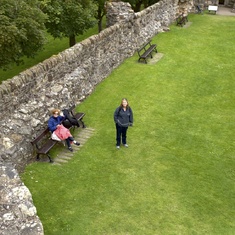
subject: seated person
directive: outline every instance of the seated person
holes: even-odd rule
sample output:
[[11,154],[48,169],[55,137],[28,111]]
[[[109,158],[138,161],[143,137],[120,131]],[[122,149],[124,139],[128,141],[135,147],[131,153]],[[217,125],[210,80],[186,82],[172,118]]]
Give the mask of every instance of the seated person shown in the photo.
[[68,149],[68,150],[72,152],[73,150],[71,146],[71,142],[78,146],[81,144],[76,141],[75,141],[70,132],[70,131],[61,124],[65,117],[60,115],[60,110],[58,109],[53,109],[52,111],[52,115],[49,119],[48,123],[48,127],[52,134],[54,131],[59,139],[63,140],[65,139]]

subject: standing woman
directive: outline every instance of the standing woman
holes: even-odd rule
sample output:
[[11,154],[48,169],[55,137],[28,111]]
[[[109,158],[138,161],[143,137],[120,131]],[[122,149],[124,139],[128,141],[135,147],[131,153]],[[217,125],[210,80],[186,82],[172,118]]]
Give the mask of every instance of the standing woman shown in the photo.
[[128,127],[133,125],[133,113],[131,108],[128,103],[128,100],[125,98],[123,98],[119,107],[115,110],[114,115],[114,121],[116,125],[116,148],[119,149],[120,149],[121,140],[122,140],[122,144],[126,147],[128,147],[126,140],[126,135]]

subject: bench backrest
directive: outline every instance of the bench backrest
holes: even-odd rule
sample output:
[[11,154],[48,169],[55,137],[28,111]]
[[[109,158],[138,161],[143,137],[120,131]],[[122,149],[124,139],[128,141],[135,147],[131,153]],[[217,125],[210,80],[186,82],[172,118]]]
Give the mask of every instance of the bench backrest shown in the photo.
[[146,50],[146,46],[148,45],[151,46],[151,41],[146,42],[148,43],[143,44],[141,48],[137,50],[138,54],[143,50],[147,51]]
[[33,145],[36,144],[42,139],[46,136],[47,136],[49,132],[50,132],[48,127],[45,129],[31,141],[32,146]]
[[70,112],[73,113],[73,111],[75,108],[75,104],[73,104],[70,108],[66,109]]

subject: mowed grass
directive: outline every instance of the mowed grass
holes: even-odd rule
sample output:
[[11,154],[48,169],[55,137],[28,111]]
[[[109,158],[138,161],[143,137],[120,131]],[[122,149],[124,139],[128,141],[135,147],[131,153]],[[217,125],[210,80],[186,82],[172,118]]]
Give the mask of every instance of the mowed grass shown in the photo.
[[[59,166],[38,162],[28,165],[21,177],[31,192],[46,235],[127,235],[218,234],[235,235],[235,189],[234,185],[235,171],[234,117],[235,85],[234,79],[235,37],[235,17],[229,17],[203,14],[205,15],[190,15],[189,20],[192,24],[187,29],[172,25],[170,32],[162,33],[153,38],[153,42],[157,43],[159,52],[164,54],[163,58],[154,65],[137,63],[138,58],[137,54],[127,60],[106,79],[96,87],[95,91],[77,109],[86,113],[85,120],[86,125],[95,129],[95,133],[67,164]],[[113,112],[119,104],[122,97],[127,97],[134,112],[134,126],[128,130],[128,140],[129,148],[115,149],[115,127],[113,121]]]

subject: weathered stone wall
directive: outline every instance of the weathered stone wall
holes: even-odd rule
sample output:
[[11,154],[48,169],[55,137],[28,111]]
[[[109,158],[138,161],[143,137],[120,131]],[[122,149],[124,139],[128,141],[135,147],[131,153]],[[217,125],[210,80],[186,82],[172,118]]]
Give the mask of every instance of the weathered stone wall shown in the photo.
[[193,12],[195,11],[194,4],[193,0],[180,0],[178,6],[178,12],[177,16],[178,15],[182,14],[186,16],[187,14],[188,16],[188,13],[193,11]]
[[44,235],[43,227],[37,215],[37,212],[32,200],[31,194],[26,186],[22,183],[16,170],[11,164],[0,164],[0,225],[0,235],[20,235],[18,234],[26,235]]
[[[126,5],[128,13],[123,16],[117,16],[120,22],[112,23],[110,27],[95,35],[56,55],[10,79],[3,82],[0,86],[0,111],[1,115],[0,126],[1,130],[0,135],[0,170],[2,175],[0,184],[1,196],[0,200],[1,205],[0,210],[1,231],[5,234],[43,234],[43,230],[40,221],[36,215],[36,210],[33,206],[30,193],[20,180],[17,172],[22,172],[26,164],[36,158],[30,142],[35,134],[45,127],[49,116],[49,112],[53,107],[64,108],[74,103],[78,105],[81,102],[92,93],[96,85],[104,79],[127,58],[133,55],[140,46],[159,32],[164,31],[165,28],[174,21],[179,10],[179,0],[163,0],[158,3],[138,13],[134,13]],[[6,233],[7,230],[11,232]]]

